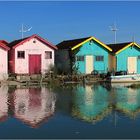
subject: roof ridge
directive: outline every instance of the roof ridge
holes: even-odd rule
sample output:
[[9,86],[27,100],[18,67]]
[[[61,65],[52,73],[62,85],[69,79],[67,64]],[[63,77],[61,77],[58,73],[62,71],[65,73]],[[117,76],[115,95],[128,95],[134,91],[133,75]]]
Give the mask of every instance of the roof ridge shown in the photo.
[[0,41],[0,46],[7,50],[10,50],[10,48],[5,44],[1,42]]
[[[83,39],[87,39],[93,36],[89,36],[89,37],[77,38],[76,39],[64,40],[62,42],[67,41],[73,41]],[[61,43],[61,42],[60,42],[60,43]]]
[[108,45],[113,45],[126,44],[134,42],[132,41],[130,42],[125,42],[117,43],[105,44]]
[[34,34],[23,38],[17,39],[14,40],[7,44],[13,43],[11,42],[22,40],[35,36],[40,36],[36,34]]
[[7,44],[9,45],[6,46],[13,48],[15,48],[20,45],[29,40],[33,38],[36,38],[45,43],[54,49],[56,49],[58,48],[54,45],[53,45],[45,39],[40,36],[36,34],[33,34],[33,35],[26,37],[22,39],[15,40]]
[[118,43],[114,44],[107,44],[113,51],[113,53],[117,54],[122,51],[129,47],[129,46],[134,45],[136,45],[139,49],[140,47],[136,42],[131,41],[131,42]]

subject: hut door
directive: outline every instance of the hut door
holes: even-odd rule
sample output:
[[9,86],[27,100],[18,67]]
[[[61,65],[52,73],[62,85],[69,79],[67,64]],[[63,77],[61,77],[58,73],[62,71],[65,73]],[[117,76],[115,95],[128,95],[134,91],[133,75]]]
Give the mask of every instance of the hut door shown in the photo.
[[86,58],[86,69],[85,67],[86,71],[86,74],[91,74],[91,73],[93,70],[93,56],[91,55],[87,55]]
[[40,74],[41,72],[41,55],[29,55],[29,74]]
[[137,58],[135,57],[128,57],[128,73],[137,73]]

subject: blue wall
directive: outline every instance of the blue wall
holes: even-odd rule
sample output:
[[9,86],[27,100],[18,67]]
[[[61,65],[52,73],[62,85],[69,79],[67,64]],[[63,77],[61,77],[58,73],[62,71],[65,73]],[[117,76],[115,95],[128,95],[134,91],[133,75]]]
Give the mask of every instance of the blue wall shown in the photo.
[[[136,47],[131,47],[130,45],[130,47],[126,49],[121,52],[116,56],[117,58],[117,66],[116,70],[118,71],[122,71],[123,70],[127,71],[128,66],[127,61],[128,63],[128,57],[135,57],[140,56],[140,49],[139,49]],[[137,61],[137,73],[140,73],[140,61],[138,58]]]
[[[84,61],[78,61],[77,60],[76,65],[79,69],[77,70],[81,73],[86,73],[86,67],[85,69],[86,64],[86,58],[85,56],[88,55],[93,55],[94,63],[93,61],[94,67],[93,69],[99,71],[100,73],[104,73],[104,72],[106,73],[108,69],[108,53],[107,49],[106,49],[102,46],[94,41],[91,45],[90,42],[87,42],[81,46],[79,52],[75,55],[78,56],[84,56],[84,57],[85,59]],[[104,56],[104,61],[97,61],[95,60],[95,56]]]

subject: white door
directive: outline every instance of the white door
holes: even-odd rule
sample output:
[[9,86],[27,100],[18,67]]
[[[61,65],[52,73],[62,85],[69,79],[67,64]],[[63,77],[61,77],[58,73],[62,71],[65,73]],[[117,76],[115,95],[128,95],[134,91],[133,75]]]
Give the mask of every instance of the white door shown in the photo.
[[91,73],[93,70],[93,56],[91,55],[87,55],[86,58],[86,74],[91,74]]
[[128,73],[137,73],[137,57],[128,57]]

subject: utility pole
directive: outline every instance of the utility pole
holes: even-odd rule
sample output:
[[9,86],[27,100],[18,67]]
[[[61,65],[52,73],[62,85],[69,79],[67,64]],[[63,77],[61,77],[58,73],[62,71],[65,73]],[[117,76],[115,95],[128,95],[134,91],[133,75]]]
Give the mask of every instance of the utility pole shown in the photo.
[[132,40],[134,44],[135,41],[135,36],[133,34]]

